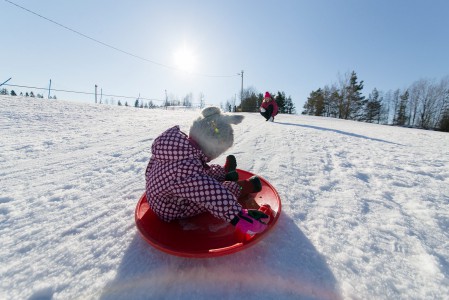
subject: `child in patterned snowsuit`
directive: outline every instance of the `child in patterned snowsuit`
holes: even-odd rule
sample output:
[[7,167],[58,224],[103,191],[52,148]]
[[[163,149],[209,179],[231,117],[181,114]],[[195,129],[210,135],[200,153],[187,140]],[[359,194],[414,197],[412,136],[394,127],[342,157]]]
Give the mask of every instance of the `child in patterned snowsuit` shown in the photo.
[[236,226],[236,229],[244,233],[258,233],[265,230],[268,216],[257,210],[242,209],[237,199],[244,194],[261,191],[261,182],[256,176],[244,181],[238,181],[238,175],[236,171],[236,161],[233,155],[228,156],[224,167],[216,164],[208,164],[209,161],[215,159],[232,146],[233,142],[233,130],[230,124],[239,124],[244,116],[222,114],[220,109],[215,107],[208,107],[203,110],[201,116],[193,122],[188,136],[180,130],[179,126],[175,126],[167,130],[156,139],[152,146],[152,156],[146,170],[146,195],[150,207],[162,220],[168,221],[194,216],[203,212],[207,212]]

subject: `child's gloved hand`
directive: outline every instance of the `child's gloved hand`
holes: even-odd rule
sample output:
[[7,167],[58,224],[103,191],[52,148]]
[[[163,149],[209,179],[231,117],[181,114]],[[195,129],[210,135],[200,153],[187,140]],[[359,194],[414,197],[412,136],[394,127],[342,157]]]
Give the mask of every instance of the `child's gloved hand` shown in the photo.
[[236,171],[230,171],[232,172],[228,172],[225,176],[225,181],[238,181],[239,177],[238,172]]
[[267,228],[267,224],[269,220],[269,216],[261,211],[253,209],[247,210],[249,209],[243,209],[231,222],[231,224],[235,225],[236,229],[237,230],[244,234],[254,234],[263,232]]
[[260,109],[260,113],[261,111],[262,113],[266,111],[262,106]]

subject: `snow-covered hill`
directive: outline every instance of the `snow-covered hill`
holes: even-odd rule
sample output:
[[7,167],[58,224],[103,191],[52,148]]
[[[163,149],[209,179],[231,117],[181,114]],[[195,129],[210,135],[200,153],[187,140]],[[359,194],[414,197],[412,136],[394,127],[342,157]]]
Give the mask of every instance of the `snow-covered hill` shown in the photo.
[[187,259],[167,255],[153,248],[141,239],[134,225],[134,208],[144,189],[144,171],[149,158],[152,141],[167,128],[177,124],[186,132],[199,111],[155,110],[0,96],[0,299],[7,299],[266,299],[412,299],[443,299],[449,297],[449,136],[445,133],[393,127],[331,119],[289,115],[279,115],[274,123],[268,123],[256,114],[245,113],[245,121],[235,127],[235,146],[214,162],[223,163],[226,154],[236,154],[239,167],[261,175],[277,189],[283,201],[283,213],[274,231],[261,242],[247,250],[232,255],[210,259]]

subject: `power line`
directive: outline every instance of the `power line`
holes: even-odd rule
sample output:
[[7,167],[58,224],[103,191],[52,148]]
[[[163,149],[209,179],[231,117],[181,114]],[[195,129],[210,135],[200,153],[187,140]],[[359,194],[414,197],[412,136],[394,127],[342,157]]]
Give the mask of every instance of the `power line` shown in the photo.
[[[110,94],[102,94],[102,96],[114,97],[121,98],[137,100],[142,101],[140,100],[151,101],[164,102],[165,106],[177,106],[175,105],[167,105],[168,101],[168,99],[163,100],[161,99],[153,99],[142,97],[141,98],[139,93],[139,97],[131,96],[116,95]],[[91,92],[76,91],[70,90],[55,89],[51,88],[51,91],[70,93],[89,95],[95,95],[95,93]],[[41,90],[49,90],[49,88],[47,87],[39,87],[20,85],[6,84],[2,84],[5,86],[14,87],[25,88]],[[194,105],[198,105],[198,106],[202,103],[197,102],[193,102],[190,104]],[[204,104],[213,105],[210,103],[206,103]]]
[[[52,87],[51,91],[61,92],[72,93],[88,95],[95,95],[95,93],[91,92],[75,91],[71,90],[53,89]],[[48,90],[48,88],[37,87],[20,85],[4,84],[5,86],[16,87],[33,89],[42,90]],[[103,94],[103,96],[132,99],[137,99],[137,97],[129,96],[116,95],[108,94]],[[156,99],[152,99],[140,97],[139,99],[150,101],[159,101],[161,102],[165,100]]]
[[[28,12],[45,20],[65,29],[97,43],[109,48],[140,60],[173,70],[182,71],[181,69],[151,60],[145,58],[123,50],[103,42],[64,25],[46,17],[8,0],[4,0],[7,2],[19,8]],[[192,72],[188,72],[189,74],[206,77],[234,77],[237,75],[215,75],[196,73]]]
[[5,84],[10,80],[13,78],[10,78],[8,79],[2,83],[0,83],[0,87],[1,86]]

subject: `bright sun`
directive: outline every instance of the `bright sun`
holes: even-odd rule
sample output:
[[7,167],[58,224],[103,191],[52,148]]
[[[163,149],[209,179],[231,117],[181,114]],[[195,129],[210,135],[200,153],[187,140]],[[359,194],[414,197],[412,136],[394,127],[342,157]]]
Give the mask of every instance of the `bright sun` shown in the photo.
[[196,58],[192,50],[188,48],[188,47],[184,45],[183,47],[177,50],[174,54],[174,58],[175,66],[182,71],[191,72],[194,70],[196,63]]

